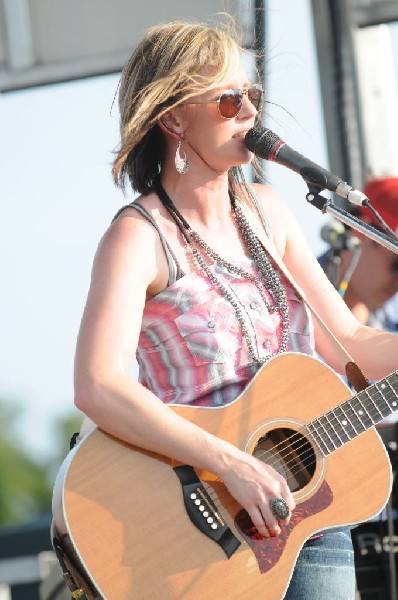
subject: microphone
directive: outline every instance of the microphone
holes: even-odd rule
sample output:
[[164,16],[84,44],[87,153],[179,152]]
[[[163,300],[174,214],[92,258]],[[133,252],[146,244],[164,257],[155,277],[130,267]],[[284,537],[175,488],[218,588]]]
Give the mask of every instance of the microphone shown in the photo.
[[342,237],[346,235],[346,230],[342,223],[335,221],[336,222],[327,223],[322,226],[320,232],[320,236],[323,241],[332,246],[335,246]]
[[321,228],[320,233],[321,239],[334,249],[354,249],[360,245],[359,239],[348,231],[346,229],[340,221],[336,221],[324,224]]
[[258,124],[248,131],[245,137],[245,144],[247,148],[257,156],[264,159],[278,163],[300,174],[307,183],[312,185],[317,188],[330,190],[347,199],[354,204],[361,206],[368,200],[364,193],[357,190],[341,179],[291,148],[272,131]]

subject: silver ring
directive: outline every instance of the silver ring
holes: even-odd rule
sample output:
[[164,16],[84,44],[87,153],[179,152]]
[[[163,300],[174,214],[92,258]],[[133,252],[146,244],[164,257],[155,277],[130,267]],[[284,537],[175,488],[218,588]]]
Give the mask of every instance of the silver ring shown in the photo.
[[285,520],[289,516],[290,512],[289,508],[286,502],[283,498],[276,498],[272,500],[271,499],[270,504],[271,510],[274,516],[279,520]]

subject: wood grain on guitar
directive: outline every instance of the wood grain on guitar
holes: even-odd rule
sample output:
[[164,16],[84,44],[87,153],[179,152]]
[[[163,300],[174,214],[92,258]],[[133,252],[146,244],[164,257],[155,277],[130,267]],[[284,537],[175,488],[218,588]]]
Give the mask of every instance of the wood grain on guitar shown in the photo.
[[[284,597],[300,548],[311,535],[327,528],[365,521],[379,512],[389,496],[391,483],[391,469],[385,449],[373,425],[395,410],[397,405],[398,374],[394,373],[354,396],[336,374],[317,359],[294,353],[289,353],[270,359],[240,397],[230,405],[218,408],[172,407],[180,415],[272,465],[286,477],[298,505],[290,522],[278,538],[264,539],[254,529],[248,516],[228,493],[224,485],[210,473],[197,470],[198,488],[206,492],[193,499],[205,520],[218,514],[224,529],[219,529],[220,537],[226,530],[236,542],[228,552],[209,536],[190,517],[184,502],[182,483],[174,470],[177,465],[165,457],[127,445],[98,429],[84,438],[66,459],[59,473],[54,491],[54,520],[57,530],[68,537],[77,559],[100,596],[109,600],[206,600],[210,597],[247,600],[262,594],[270,600],[279,600]],[[216,531],[218,526],[216,517],[207,524]]]

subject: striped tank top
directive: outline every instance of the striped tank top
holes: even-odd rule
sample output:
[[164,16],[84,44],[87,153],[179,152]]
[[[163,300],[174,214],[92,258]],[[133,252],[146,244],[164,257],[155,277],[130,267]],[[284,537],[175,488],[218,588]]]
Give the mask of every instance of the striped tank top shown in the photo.
[[[185,274],[181,271],[173,253],[160,229],[149,213],[140,205],[132,205],[158,230],[168,261],[170,273],[168,287],[145,304],[136,356],[139,368],[139,381],[165,403],[212,407],[228,404],[238,397],[259,369],[259,364],[254,362],[250,355],[234,309],[230,303],[212,283],[202,270]],[[254,283],[222,266],[216,264],[211,267],[219,279],[231,292],[239,303],[257,355],[266,359],[278,351],[282,330],[282,320],[279,313],[269,313],[266,308]],[[309,312],[290,282],[280,273],[286,291],[290,320],[288,350],[314,355],[314,341],[312,321]],[[259,277],[256,267],[251,258],[228,259],[229,262]],[[274,303],[268,291],[264,288],[267,301]]]

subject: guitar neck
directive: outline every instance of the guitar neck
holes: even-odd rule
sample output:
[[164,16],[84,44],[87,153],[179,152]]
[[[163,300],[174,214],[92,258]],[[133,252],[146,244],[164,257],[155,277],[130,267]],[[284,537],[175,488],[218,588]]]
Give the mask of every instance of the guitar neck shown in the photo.
[[326,456],[378,423],[398,409],[397,391],[398,387],[398,370],[376,383],[371,385],[361,392],[312,421],[307,426],[322,452]]

